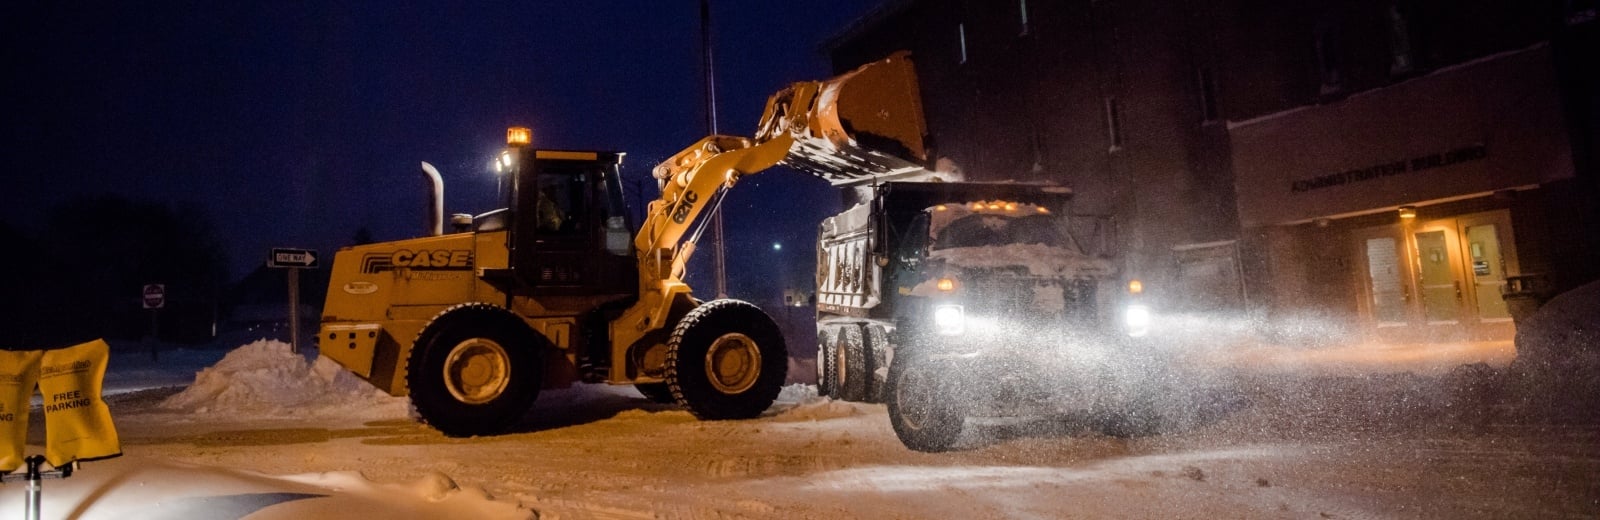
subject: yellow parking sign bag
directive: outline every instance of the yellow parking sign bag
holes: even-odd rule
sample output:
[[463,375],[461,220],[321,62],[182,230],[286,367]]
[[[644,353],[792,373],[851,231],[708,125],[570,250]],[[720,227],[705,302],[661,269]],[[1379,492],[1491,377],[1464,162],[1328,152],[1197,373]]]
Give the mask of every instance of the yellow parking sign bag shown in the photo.
[[24,463],[24,453],[29,417],[29,406],[40,371],[41,351],[0,351],[0,473],[8,473],[19,469]]
[[120,442],[111,419],[110,412],[101,395],[102,381],[105,375],[110,347],[101,339],[67,348],[44,351],[38,387],[44,399],[46,434],[45,459],[56,468],[75,461],[85,461],[113,457],[121,454]]

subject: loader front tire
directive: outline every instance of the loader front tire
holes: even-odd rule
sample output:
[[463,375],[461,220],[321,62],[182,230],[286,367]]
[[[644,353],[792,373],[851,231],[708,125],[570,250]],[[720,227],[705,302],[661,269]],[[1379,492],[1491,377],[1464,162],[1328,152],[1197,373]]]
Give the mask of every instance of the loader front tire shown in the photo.
[[500,433],[516,423],[532,405],[542,384],[543,371],[541,349],[545,343],[519,319],[504,310],[489,304],[475,303],[456,306],[435,317],[420,334],[408,357],[406,380],[412,402],[423,420],[447,436],[462,437]]
[[755,417],[768,408],[775,399],[787,375],[787,351],[778,326],[768,315],[752,304],[738,300],[725,299],[711,301],[692,310],[677,324],[668,343],[665,379],[676,401],[696,417],[703,420],[743,419]]

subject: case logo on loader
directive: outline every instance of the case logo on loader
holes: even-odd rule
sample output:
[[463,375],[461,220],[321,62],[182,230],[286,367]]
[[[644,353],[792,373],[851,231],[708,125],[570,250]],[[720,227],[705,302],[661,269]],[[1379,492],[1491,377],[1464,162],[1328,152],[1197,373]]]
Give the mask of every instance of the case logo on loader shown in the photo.
[[426,250],[416,251],[402,249],[389,253],[366,253],[362,259],[362,273],[375,273],[394,270],[398,268],[408,268],[416,270],[470,270],[473,263],[473,255],[471,250]]

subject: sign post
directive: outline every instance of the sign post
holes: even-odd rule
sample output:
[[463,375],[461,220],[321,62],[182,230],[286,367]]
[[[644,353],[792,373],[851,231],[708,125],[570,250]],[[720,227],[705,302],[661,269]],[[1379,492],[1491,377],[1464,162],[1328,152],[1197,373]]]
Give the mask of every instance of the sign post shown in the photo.
[[144,309],[150,310],[151,319],[150,336],[150,348],[152,361],[158,361],[158,353],[157,349],[159,328],[159,311],[165,306],[165,284],[151,283],[143,285],[142,292],[142,304]]
[[292,352],[299,353],[300,326],[299,319],[299,278],[298,274],[301,269],[317,268],[317,259],[315,250],[284,248],[272,248],[267,264],[268,268],[280,268],[287,269],[289,307],[290,341]]

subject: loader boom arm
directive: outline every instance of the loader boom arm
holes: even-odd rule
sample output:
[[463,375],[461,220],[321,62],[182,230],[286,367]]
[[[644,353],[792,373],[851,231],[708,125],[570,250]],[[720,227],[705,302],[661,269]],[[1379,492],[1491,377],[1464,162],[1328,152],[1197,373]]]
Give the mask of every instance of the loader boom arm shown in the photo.
[[[639,267],[639,300],[611,324],[613,359],[621,359],[628,349],[651,332],[667,325],[672,303],[691,294],[682,277],[709,212],[718,212],[723,195],[741,178],[784,163],[839,184],[920,171],[927,160],[924,144],[925,126],[913,66],[906,53],[899,53],[829,80],[798,82],[770,96],[754,138],[709,135],[655,167],[653,174],[662,187],[661,197],[650,203],[634,244]],[[614,372],[612,380],[627,379],[623,374]],[[622,364],[613,364],[613,371],[622,370]]]

